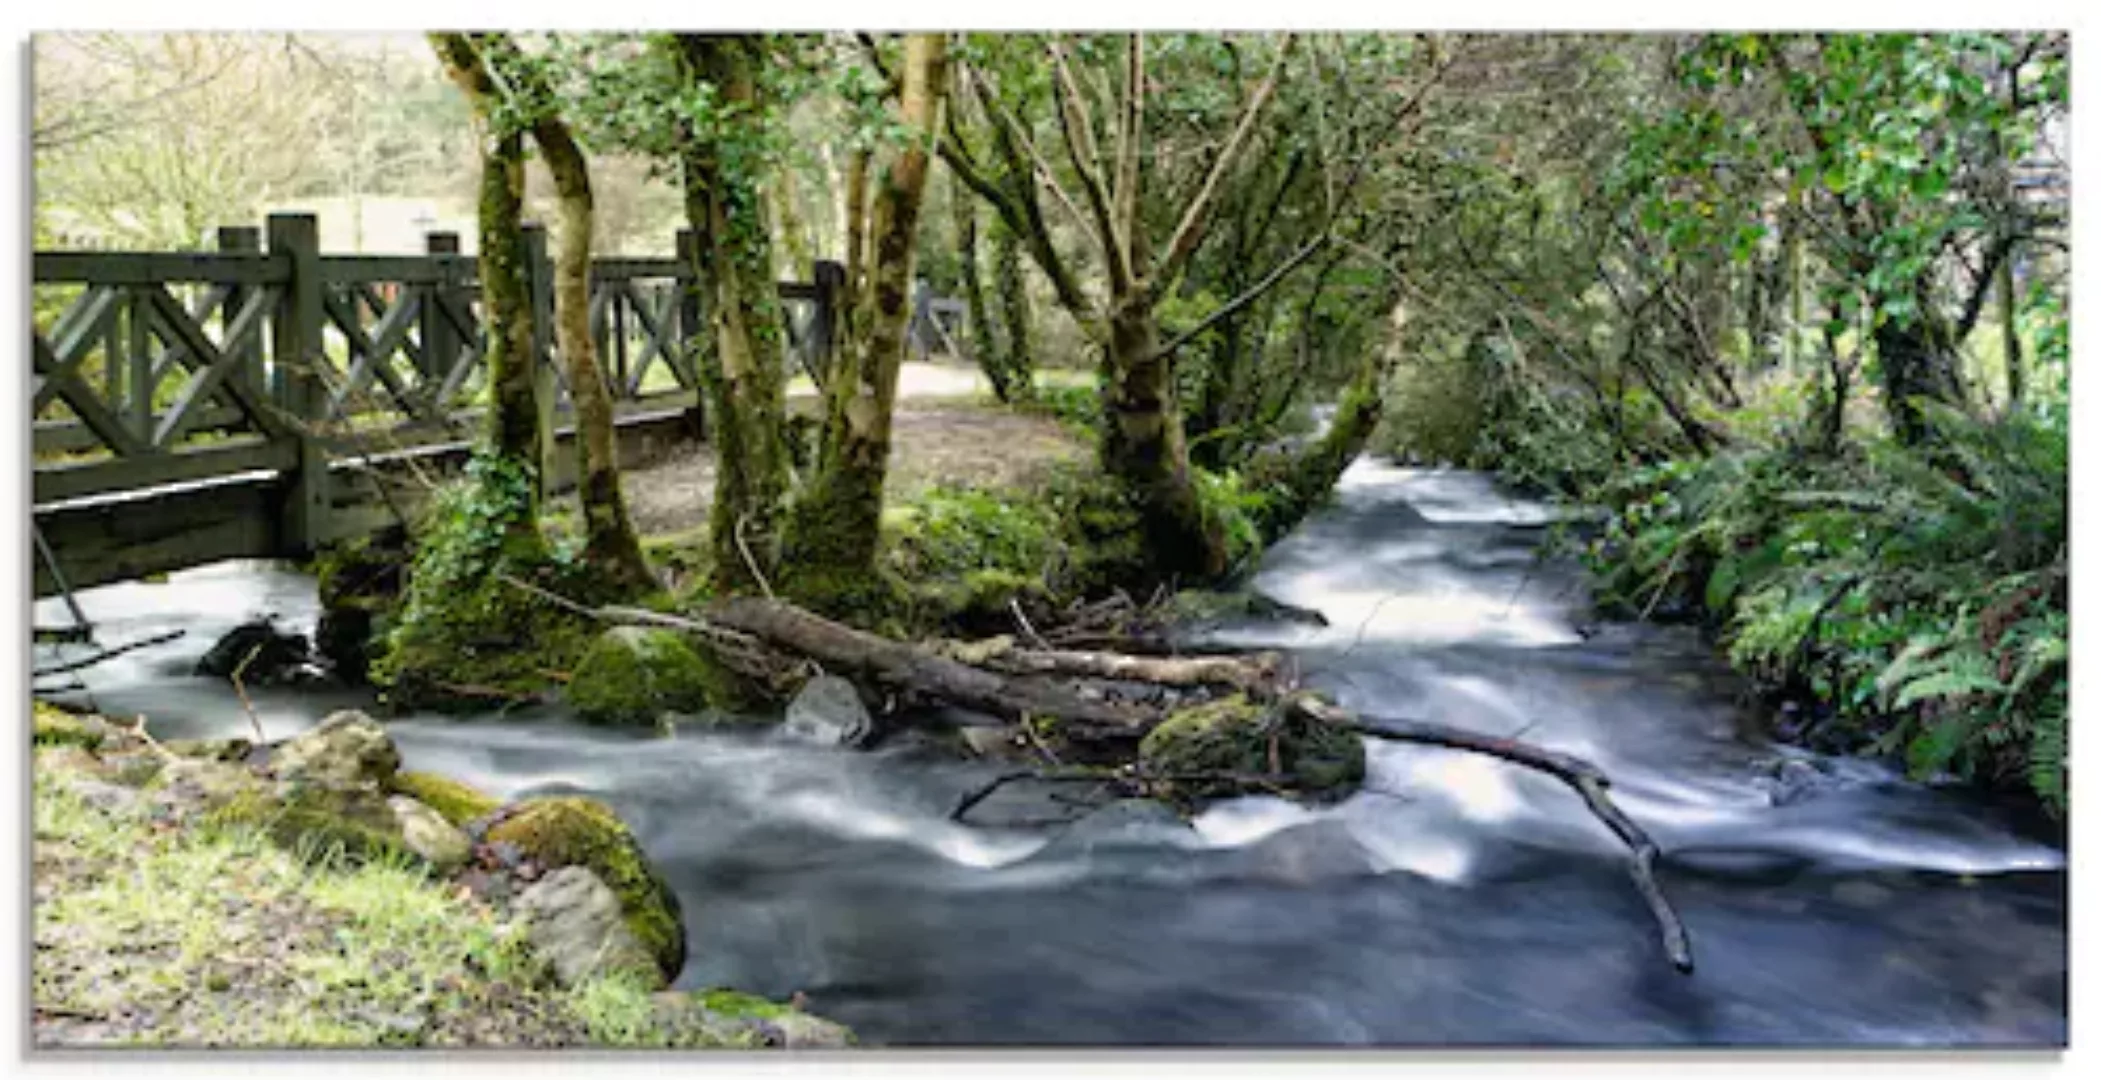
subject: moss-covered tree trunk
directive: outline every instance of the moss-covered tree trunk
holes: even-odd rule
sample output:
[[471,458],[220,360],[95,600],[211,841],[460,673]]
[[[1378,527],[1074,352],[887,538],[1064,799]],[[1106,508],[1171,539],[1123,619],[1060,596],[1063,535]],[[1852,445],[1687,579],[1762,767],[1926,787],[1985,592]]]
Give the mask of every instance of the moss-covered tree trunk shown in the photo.
[[1104,421],[1099,449],[1103,471],[1121,481],[1134,497],[1144,531],[1149,560],[1163,577],[1215,578],[1227,570],[1227,549],[1221,524],[1206,517],[1194,483],[1173,374],[1172,354],[1162,354],[1157,318],[1151,303],[1139,297],[1113,298],[1109,342],[1104,354]]
[[1015,399],[995,327],[992,322],[983,284],[978,255],[978,225],[975,199],[951,173],[949,202],[956,236],[959,272],[970,318],[970,339],[976,362],[990,382],[996,397],[1004,403]]
[[777,568],[778,522],[789,476],[785,438],[784,324],[776,290],[757,133],[741,126],[756,123],[759,40],[745,36],[681,35],[677,46],[689,77],[710,84],[726,116],[708,138],[689,138],[682,157],[684,195],[689,226],[697,236],[695,273],[714,338],[715,364],[705,365],[704,382],[715,417],[716,483],[710,518],[712,566],[711,583],[720,592],[764,591]]
[[600,367],[589,324],[591,250],[594,224],[593,202],[587,162],[565,123],[554,117],[542,117],[534,124],[534,135],[558,192],[561,229],[554,269],[555,314],[558,343],[567,366],[577,425],[578,491],[585,529],[587,562],[620,587],[642,590],[657,584],[644,556],[624,498],[618,464],[613,402]]
[[481,174],[478,198],[478,265],[487,345],[484,362],[493,398],[484,420],[484,451],[528,476],[533,497],[522,516],[508,525],[523,540],[527,532],[537,542],[537,497],[543,482],[540,466],[541,428],[535,384],[534,328],[522,220],[525,180],[523,131],[499,118],[499,93],[479,49],[467,34],[436,33],[429,38],[446,71],[469,99],[481,148]]
[[1327,431],[1297,454],[1278,458],[1255,472],[1255,485],[1266,497],[1258,523],[1265,544],[1275,542],[1293,529],[1326,498],[1350,463],[1361,454],[1383,415],[1385,387],[1401,352],[1405,310],[1397,304],[1392,313],[1390,336],[1383,346],[1367,349],[1350,384],[1345,389]]
[[1033,311],[1023,270],[1021,246],[1013,232],[1002,220],[995,218],[988,230],[992,255],[994,287],[997,293],[1000,328],[998,333],[1003,349],[1000,358],[1009,385],[1018,396],[1028,397],[1034,394]]
[[1919,403],[1928,401],[1960,407],[1964,400],[1953,349],[1945,344],[1946,335],[1934,326],[1891,318],[1875,329],[1873,334],[1886,411],[1897,439],[1907,446],[1920,446],[1932,440],[1932,430]]
[[826,384],[827,411],[817,474],[799,498],[789,530],[784,561],[789,593],[820,607],[836,607],[862,597],[873,580],[894,406],[910,316],[916,238],[929,162],[928,145],[937,127],[946,87],[947,43],[945,34],[908,34],[898,115],[908,140],[883,169],[876,185],[868,237],[873,253],[865,262],[866,284],[855,298],[855,333]]

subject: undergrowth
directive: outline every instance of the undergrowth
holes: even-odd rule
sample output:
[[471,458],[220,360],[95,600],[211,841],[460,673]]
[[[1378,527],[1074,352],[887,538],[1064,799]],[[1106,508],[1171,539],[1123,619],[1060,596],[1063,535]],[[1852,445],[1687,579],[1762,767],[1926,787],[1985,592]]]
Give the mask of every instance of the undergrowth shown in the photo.
[[1916,777],[1950,776],[1991,786],[2026,786],[2054,813],[2067,806],[2068,636],[2068,438],[2060,417],[2020,413],[1988,422],[1929,404],[1936,439],[1923,451],[1876,440],[1843,457],[1819,457],[1777,444],[1641,468],[1593,488],[1590,499],[1612,510],[1603,530],[1584,548],[1603,603],[1625,615],[1700,617],[1721,631],[1733,663],[1784,696],[1816,704],[1803,736],[1831,748],[1899,754]]

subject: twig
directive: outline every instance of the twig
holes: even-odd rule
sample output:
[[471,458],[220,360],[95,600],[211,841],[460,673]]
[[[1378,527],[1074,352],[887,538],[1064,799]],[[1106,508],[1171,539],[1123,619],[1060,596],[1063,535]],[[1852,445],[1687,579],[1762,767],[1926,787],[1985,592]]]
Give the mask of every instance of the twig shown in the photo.
[[173,760],[178,756],[153,737],[147,729],[147,717],[143,714],[138,714],[132,724],[128,725],[129,729],[164,759]]
[[177,628],[157,635],[105,650],[91,656],[34,670],[33,677],[42,677],[71,672],[92,666],[126,653],[164,643],[183,636],[187,631]]
[[733,538],[740,554],[753,578],[759,586],[764,596],[769,600],[776,599],[774,592],[752,555],[745,539],[744,530],[749,513],[737,517],[733,530]]
[[239,698],[255,732],[257,744],[261,745],[268,742],[262,725],[244,686],[242,676],[248,666],[257,656],[267,641],[258,641],[233,670],[230,675],[230,680]]
[[1640,621],[1647,622],[1660,599],[1671,583],[1681,557],[1685,549],[1683,544],[1673,551],[1672,557],[1664,569],[1659,584],[1641,613]]
[[1009,606],[1020,628],[1028,639],[1038,648],[1047,650],[1052,649],[1030,622],[1019,605],[1017,598],[1010,597]]

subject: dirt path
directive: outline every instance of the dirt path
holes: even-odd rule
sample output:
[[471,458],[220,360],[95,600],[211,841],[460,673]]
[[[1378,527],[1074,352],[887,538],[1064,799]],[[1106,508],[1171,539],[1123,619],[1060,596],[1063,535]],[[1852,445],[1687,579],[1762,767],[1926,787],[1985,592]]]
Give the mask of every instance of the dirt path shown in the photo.
[[[936,484],[973,484],[983,486],[1020,486],[1059,463],[1082,459],[1088,447],[1052,418],[1025,414],[970,399],[923,397],[901,401],[894,419],[894,443],[887,492],[894,499]],[[714,483],[714,459],[711,448],[700,444],[676,456],[625,473],[624,487],[637,528],[646,535],[661,535],[699,527],[705,523]]]

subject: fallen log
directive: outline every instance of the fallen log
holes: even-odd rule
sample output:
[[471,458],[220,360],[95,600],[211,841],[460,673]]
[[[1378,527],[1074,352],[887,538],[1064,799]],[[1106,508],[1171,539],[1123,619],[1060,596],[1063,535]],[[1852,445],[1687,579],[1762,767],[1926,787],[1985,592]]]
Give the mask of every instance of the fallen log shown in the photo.
[[1093,737],[1138,739],[1161,715],[1158,710],[1134,704],[1089,697],[1049,683],[977,667],[933,651],[849,627],[782,601],[739,597],[712,602],[702,614],[706,624],[744,633],[816,661],[823,668],[890,693],[911,693],[1021,722],[1031,718],[1056,717],[1070,730]]
[[1363,718],[1308,693],[1294,697],[1289,706],[1312,718],[1343,726],[1369,737],[1445,748],[1490,756],[1551,775],[1577,791],[1590,811],[1631,850],[1630,875],[1659,927],[1664,952],[1677,971],[1690,973],[1694,966],[1687,930],[1655,880],[1654,863],[1661,850],[1609,797],[1610,779],[1587,760],[1519,741],[1480,734],[1436,723],[1388,718]]
[[[715,641],[755,642],[810,662],[877,692],[936,700],[1023,723],[1054,717],[1066,737],[1133,743],[1170,715],[1169,707],[1122,701],[1048,682],[1045,677],[1065,678],[1085,688],[1088,679],[1157,683],[1182,689],[1219,684],[1257,697],[1282,698],[1281,709],[1308,721],[1375,738],[1487,755],[1554,776],[1577,792],[1589,810],[1631,851],[1630,875],[1658,925],[1665,956],[1681,973],[1694,970],[1688,933],[1654,877],[1658,846],[1609,797],[1610,778],[1587,760],[1534,745],[1429,722],[1360,716],[1307,691],[1287,694],[1279,657],[1137,657],[1089,651],[1015,648],[1010,638],[938,649],[891,639],[838,623],[781,600],[738,597],[714,601],[695,618],[629,608],[591,609],[514,579],[513,583],[596,619],[681,629]],[[1074,768],[1020,770],[1002,775],[963,799],[950,815],[958,821],[1000,786],[1024,779],[1132,783],[1223,779],[1245,784],[1289,783],[1281,774],[1149,774],[1127,764],[1120,769]]]
[[1224,687],[1266,696],[1279,687],[1282,657],[1272,652],[1227,655],[1167,656],[1134,655],[1107,651],[1017,647],[1010,638],[1001,637],[949,647],[948,656],[976,667],[989,667],[1020,674],[1049,675],[1150,683],[1183,688]]

